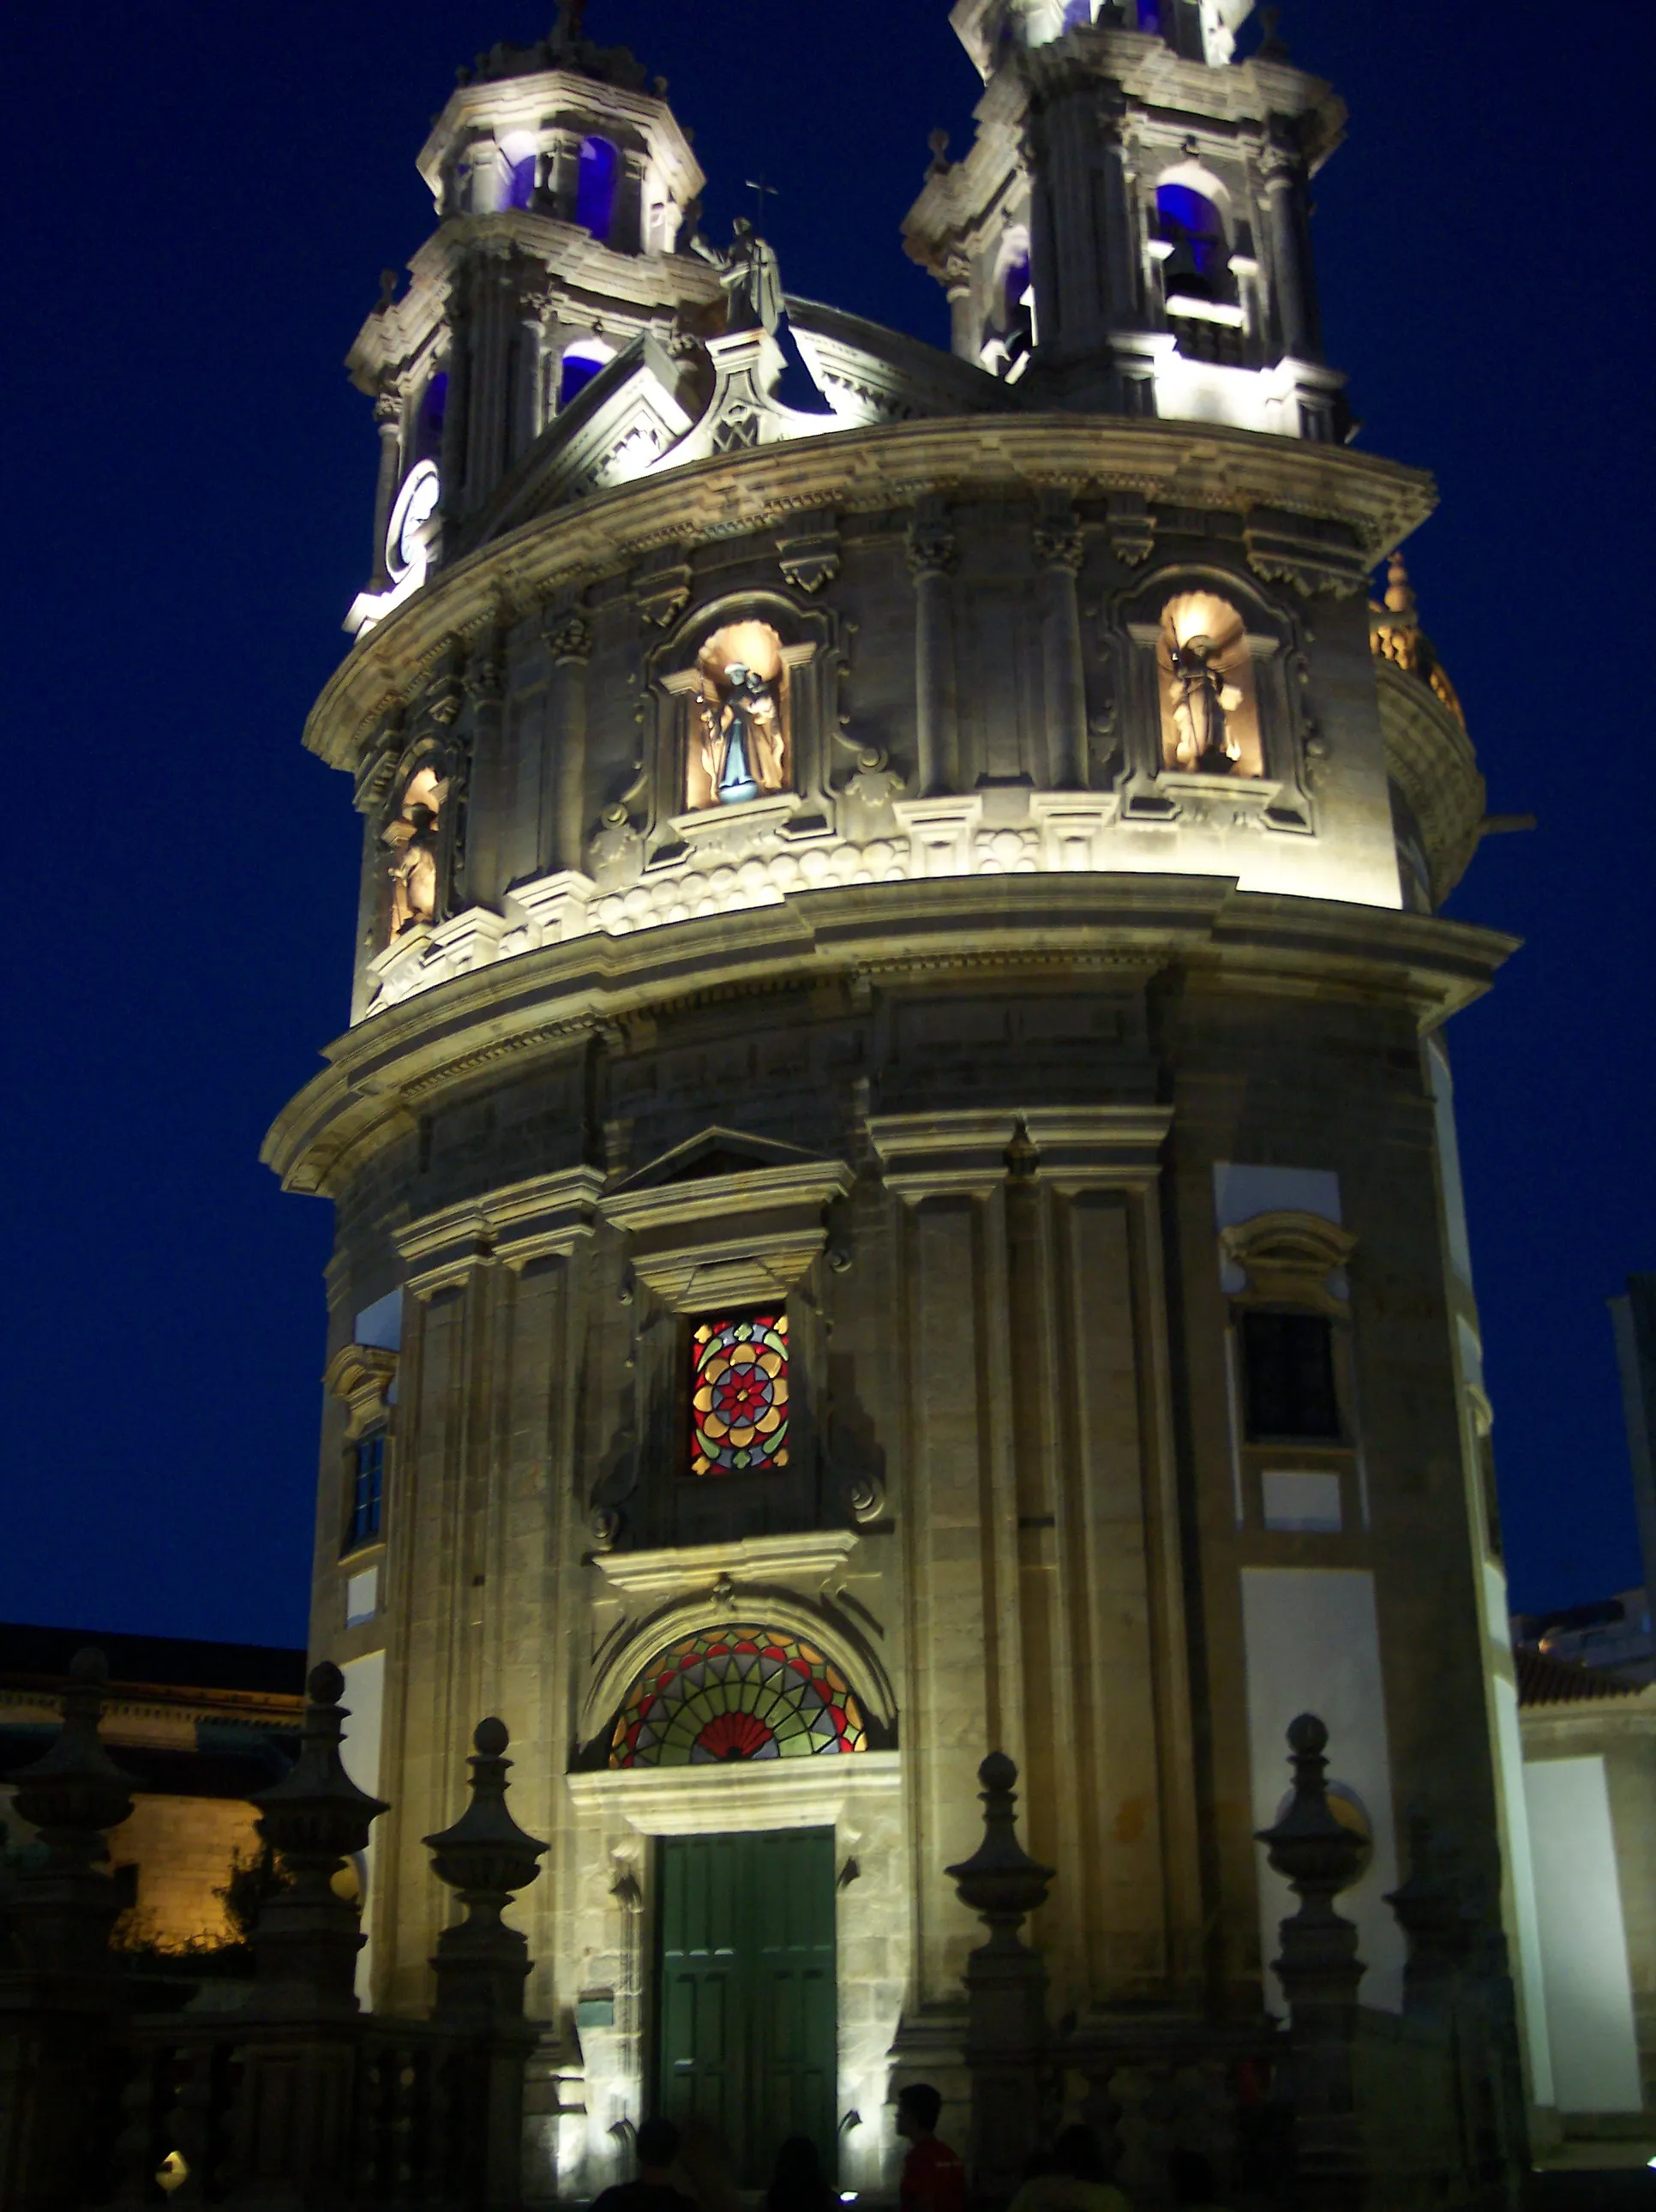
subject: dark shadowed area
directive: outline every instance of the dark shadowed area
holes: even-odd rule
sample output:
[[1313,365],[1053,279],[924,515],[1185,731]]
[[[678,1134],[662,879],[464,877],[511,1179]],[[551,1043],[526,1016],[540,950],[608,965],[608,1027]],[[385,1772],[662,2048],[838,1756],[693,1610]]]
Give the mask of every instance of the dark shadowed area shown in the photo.
[[[329,1223],[320,1204],[282,1196],[256,1157],[264,1127],[345,1021],[359,844],[349,787],[300,750],[305,711],[345,644],[339,620],[367,571],[376,446],[370,410],[339,366],[385,264],[401,264],[433,226],[413,157],[461,62],[495,40],[543,33],[551,0],[234,9],[164,5],[37,13],[10,35],[22,142],[13,155],[4,452],[10,567],[10,1260],[0,1618],[275,1643],[304,1636]],[[1606,1297],[1656,1258],[1652,1170],[1652,710],[1645,546],[1649,480],[1646,13],[1300,0],[1283,21],[1295,59],[1332,77],[1352,106],[1352,141],[1319,179],[1318,234],[1331,360],[1350,371],[1365,447],[1434,468],[1445,505],[1409,552],[1424,620],[1462,696],[1497,811],[1535,811],[1540,832],[1488,841],[1453,911],[1527,939],[1495,993],[1453,1030],[1465,1171],[1516,1603],[1535,1608],[1612,1589],[1640,1576]],[[588,25],[664,74],[709,175],[707,230],[722,240],[758,176],[787,286],[944,342],[943,298],[903,257],[897,229],[941,124],[963,151],[977,83],[937,0],[785,1],[592,0]]]

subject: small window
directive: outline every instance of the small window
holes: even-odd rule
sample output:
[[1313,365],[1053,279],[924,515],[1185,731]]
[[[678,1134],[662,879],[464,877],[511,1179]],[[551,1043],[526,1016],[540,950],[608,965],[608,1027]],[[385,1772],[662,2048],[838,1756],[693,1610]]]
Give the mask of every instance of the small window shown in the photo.
[[788,1352],[786,1314],[769,1311],[711,1316],[692,1330],[690,1350],[689,1467],[694,1476],[718,1476],[771,1473],[785,1468],[788,1461]]
[[601,243],[608,243],[614,219],[621,163],[618,149],[609,139],[594,136],[582,140],[578,161],[575,221]]
[[348,1551],[377,1540],[381,1533],[385,1433],[383,1428],[373,1429],[358,1439],[353,1448],[351,1460],[352,1491],[345,1547]]
[[1343,1437],[1334,1375],[1331,1322],[1315,1314],[1250,1311],[1243,1314],[1241,1326],[1248,1440],[1276,1439],[1340,1442]]

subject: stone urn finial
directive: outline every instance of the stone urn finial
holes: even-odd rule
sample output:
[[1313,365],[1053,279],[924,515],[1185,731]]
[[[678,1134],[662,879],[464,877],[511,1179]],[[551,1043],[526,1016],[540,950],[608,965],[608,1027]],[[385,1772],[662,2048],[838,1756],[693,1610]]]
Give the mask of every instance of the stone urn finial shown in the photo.
[[537,1881],[549,1844],[529,1835],[517,1823],[506,1805],[508,1731],[503,1721],[492,1717],[481,1722],[474,1733],[470,1802],[459,1820],[446,1831],[424,1838],[439,1879],[457,1891],[467,1919],[440,1935],[434,1966],[439,1978],[438,2014],[444,2016],[478,2013],[521,2014],[529,1962],[526,1937],[503,1924],[502,1913],[515,1894]]
[[338,1667],[325,1661],[312,1670],[307,1680],[307,1703],[298,1761],[285,1779],[256,1796],[259,1832],[278,1856],[287,1885],[265,1899],[254,1935],[262,2004],[276,1996],[280,2008],[355,2010],[355,1963],[362,1942],[357,1905],[336,1893],[332,1883],[344,1860],[365,1849],[373,1820],[389,1808],[385,1802],[359,1789],[345,1771],[340,1753],[347,1711],[340,1703],[345,1683]]
[[135,1782],[112,1760],[101,1741],[100,1722],[108,1686],[108,1662],[102,1651],[85,1648],[73,1656],[61,1701],[62,1725],[44,1756],[11,1775],[16,1814],[35,1829],[44,1854],[39,1863],[21,1869],[16,1878],[15,1940],[25,1964],[42,1969],[94,1969],[106,1961],[109,1933],[120,1908],[106,1870],[106,1833],[130,1816]]
[[1328,1729],[1317,1716],[1303,1713],[1290,1724],[1287,1737],[1292,1753],[1293,1795],[1287,1810],[1271,1828],[1259,1832],[1256,1839],[1266,1846],[1271,1864],[1302,1899],[1330,1901],[1357,1878],[1368,1848],[1362,1837],[1337,1819],[1328,1804],[1325,1778]]
[[1006,1754],[996,1752],[986,1758],[979,1768],[985,1831],[982,1844],[970,1858],[944,1869],[955,1880],[958,1895],[991,1929],[990,1948],[1021,1948],[1018,1931],[1024,1918],[1044,1903],[1055,1871],[1028,1856],[1016,1839],[1016,1819],[1017,1767]]

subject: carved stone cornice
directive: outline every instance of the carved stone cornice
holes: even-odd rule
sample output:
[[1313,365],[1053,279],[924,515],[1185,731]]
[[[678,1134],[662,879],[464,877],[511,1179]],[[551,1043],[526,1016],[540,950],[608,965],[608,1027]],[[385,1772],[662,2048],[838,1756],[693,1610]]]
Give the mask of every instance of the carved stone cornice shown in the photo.
[[[1431,513],[1436,493],[1427,474],[1345,448],[1204,424],[1062,414],[1011,417],[998,415],[888,424],[694,463],[579,500],[457,561],[372,631],[330,679],[306,725],[306,745],[335,765],[348,767],[393,697],[406,693],[423,660],[488,611],[509,578],[516,599],[548,599],[571,584],[643,564],[634,586],[642,612],[660,620],[644,597],[662,588],[669,604],[679,587],[660,560],[686,564],[689,550],[714,533],[768,530],[792,514],[827,510],[863,514],[939,495],[954,483],[970,483],[974,497],[1027,500],[1053,486],[1087,499],[1119,491],[1246,516],[1303,517],[1343,527],[1337,564],[1340,580],[1378,561]],[[1276,555],[1261,531],[1260,552]]]
[[[960,878],[846,885],[822,899],[804,898],[722,916],[695,939],[696,988],[734,1000],[777,984],[848,982],[874,965],[895,974],[947,963],[956,981],[980,970],[999,993],[1018,975],[1096,974],[1101,961],[1132,974],[1174,968],[1205,992],[1234,988],[1390,1003],[1428,1030],[1482,993],[1518,940],[1435,917],[1286,894],[1238,892],[1228,879],[1145,874]],[[289,1188],[329,1193],[346,1183],[358,1164],[412,1128],[415,1113],[491,1066],[525,1070],[562,1060],[625,1007],[644,1012],[685,993],[685,949],[674,930],[561,941],[468,973],[377,1013],[331,1048],[330,1066],[293,1100],[265,1140],[263,1157]]]
[[419,1218],[396,1233],[397,1248],[407,1268],[405,1288],[422,1299],[461,1285],[477,1267],[492,1264],[519,1267],[542,1258],[567,1255],[597,1229],[595,1206],[604,1179],[597,1169],[579,1168],[532,1179]]

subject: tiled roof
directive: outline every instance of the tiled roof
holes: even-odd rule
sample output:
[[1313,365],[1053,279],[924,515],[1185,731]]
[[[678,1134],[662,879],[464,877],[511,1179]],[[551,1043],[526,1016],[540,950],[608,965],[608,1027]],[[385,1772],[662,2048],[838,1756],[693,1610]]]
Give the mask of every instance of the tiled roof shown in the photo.
[[1519,1645],[1514,1653],[1520,1705],[1526,1708],[1636,1696],[1643,1686],[1605,1668],[1591,1668],[1576,1662],[1551,1656],[1532,1647]]
[[88,1645],[102,1650],[109,1660],[111,1686],[117,1691],[166,1688],[303,1698],[306,1655],[300,1650],[0,1623],[0,1682],[9,1687],[39,1685],[59,1688],[74,1653]]

